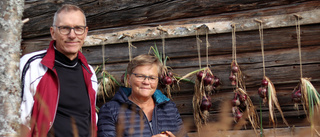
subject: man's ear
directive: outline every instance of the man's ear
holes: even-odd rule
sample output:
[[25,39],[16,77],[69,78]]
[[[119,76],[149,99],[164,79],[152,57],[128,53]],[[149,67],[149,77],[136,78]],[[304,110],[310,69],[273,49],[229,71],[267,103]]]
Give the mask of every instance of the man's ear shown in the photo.
[[53,40],[56,40],[55,33],[57,32],[55,32],[53,27],[50,27],[50,33]]

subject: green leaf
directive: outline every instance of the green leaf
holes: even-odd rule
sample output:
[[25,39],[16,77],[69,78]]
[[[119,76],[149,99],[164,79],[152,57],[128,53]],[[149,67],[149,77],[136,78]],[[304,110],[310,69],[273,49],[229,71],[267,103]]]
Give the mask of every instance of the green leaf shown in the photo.
[[102,67],[103,66],[97,66],[96,71],[95,69],[95,73],[97,76],[100,71]]
[[153,47],[151,46],[152,51],[153,49],[154,54],[160,61],[162,64],[162,56],[159,52],[155,43],[155,47]]
[[188,79],[187,78],[183,79],[180,78],[182,77],[174,76],[176,79],[180,80],[181,79],[181,80],[182,81],[189,82],[193,84],[194,84],[196,83],[192,80]]
[[121,86],[121,85],[112,75],[108,74],[108,77],[113,81],[119,86]]

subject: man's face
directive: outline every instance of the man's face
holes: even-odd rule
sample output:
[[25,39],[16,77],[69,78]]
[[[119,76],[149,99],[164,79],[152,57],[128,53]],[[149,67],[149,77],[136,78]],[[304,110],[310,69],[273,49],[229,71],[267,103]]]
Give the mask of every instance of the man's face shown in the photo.
[[53,40],[56,40],[56,49],[60,52],[67,56],[68,58],[72,60],[76,57],[78,52],[81,48],[87,35],[88,29],[88,27],[85,27],[85,30],[83,34],[76,34],[74,29],[71,29],[70,33],[68,34],[61,34],[58,27],[72,27],[70,28],[81,26],[85,26],[85,18],[82,12],[80,11],[73,11],[65,12],[67,11],[63,11],[57,15],[57,20],[56,18],[55,26],[50,28],[51,35]]

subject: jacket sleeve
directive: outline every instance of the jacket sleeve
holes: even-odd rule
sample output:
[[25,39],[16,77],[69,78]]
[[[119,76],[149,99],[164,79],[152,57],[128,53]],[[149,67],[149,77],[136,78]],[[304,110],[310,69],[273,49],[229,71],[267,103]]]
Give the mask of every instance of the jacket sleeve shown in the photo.
[[[33,97],[35,93],[35,92],[32,87],[34,87],[31,85],[32,79],[31,81],[31,77],[29,69],[25,75],[24,73],[24,82],[23,93],[21,97],[20,112],[20,116],[21,124],[22,124],[29,128],[30,131],[30,126],[31,112],[33,107],[34,101]],[[21,65],[20,63],[20,72],[22,72],[22,70],[21,66],[24,66],[23,62]],[[22,78],[22,75],[21,76]]]
[[106,103],[100,108],[98,120],[98,137],[115,137],[116,135],[116,116],[117,118],[115,109],[112,109],[112,107],[110,107],[110,104]]
[[96,93],[96,97],[97,96],[98,86],[98,82],[97,77],[93,68],[91,65],[88,65],[90,69],[93,74],[91,78],[92,84],[92,86]]
[[42,58],[41,54],[42,54],[46,51],[42,50],[44,51],[40,51],[29,54],[24,55],[20,60],[20,78],[23,86],[22,87],[22,92],[20,108],[20,119],[22,124],[26,126],[30,129],[30,125],[31,113],[33,107],[34,101],[34,94],[35,96],[37,86],[41,78],[47,70],[47,68],[40,63]]
[[[97,100],[96,102],[98,90],[98,82],[97,77],[93,68],[91,65],[88,65],[90,69],[93,74],[91,78],[92,89],[93,88],[95,92],[95,101],[94,101],[96,104]],[[98,118],[98,114],[96,113],[95,112],[96,123],[97,125]],[[94,104],[95,106],[97,105],[95,104]]]
[[179,113],[177,108],[175,108],[176,110],[176,117],[178,125],[180,129],[181,130],[183,126],[183,122],[181,118],[180,113]]
[[175,102],[174,104],[175,114],[176,120],[177,126],[178,124],[179,130],[177,134],[176,132],[176,136],[179,136],[188,137],[186,132],[184,128],[183,122],[180,114],[177,108]]

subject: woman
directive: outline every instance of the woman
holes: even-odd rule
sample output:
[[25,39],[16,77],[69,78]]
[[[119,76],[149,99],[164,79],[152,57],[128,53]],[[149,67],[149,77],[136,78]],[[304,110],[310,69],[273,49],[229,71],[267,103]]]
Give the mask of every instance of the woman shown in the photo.
[[158,84],[159,77],[162,72],[162,65],[156,56],[146,55],[139,55],[129,62],[127,69],[127,82],[131,88],[121,87],[112,100],[105,104],[100,109],[98,123],[98,137],[110,137],[119,136],[124,137],[128,136],[137,137],[143,136],[144,137],[174,137],[182,127],[182,120],[174,102],[167,98],[161,91],[156,89]]

